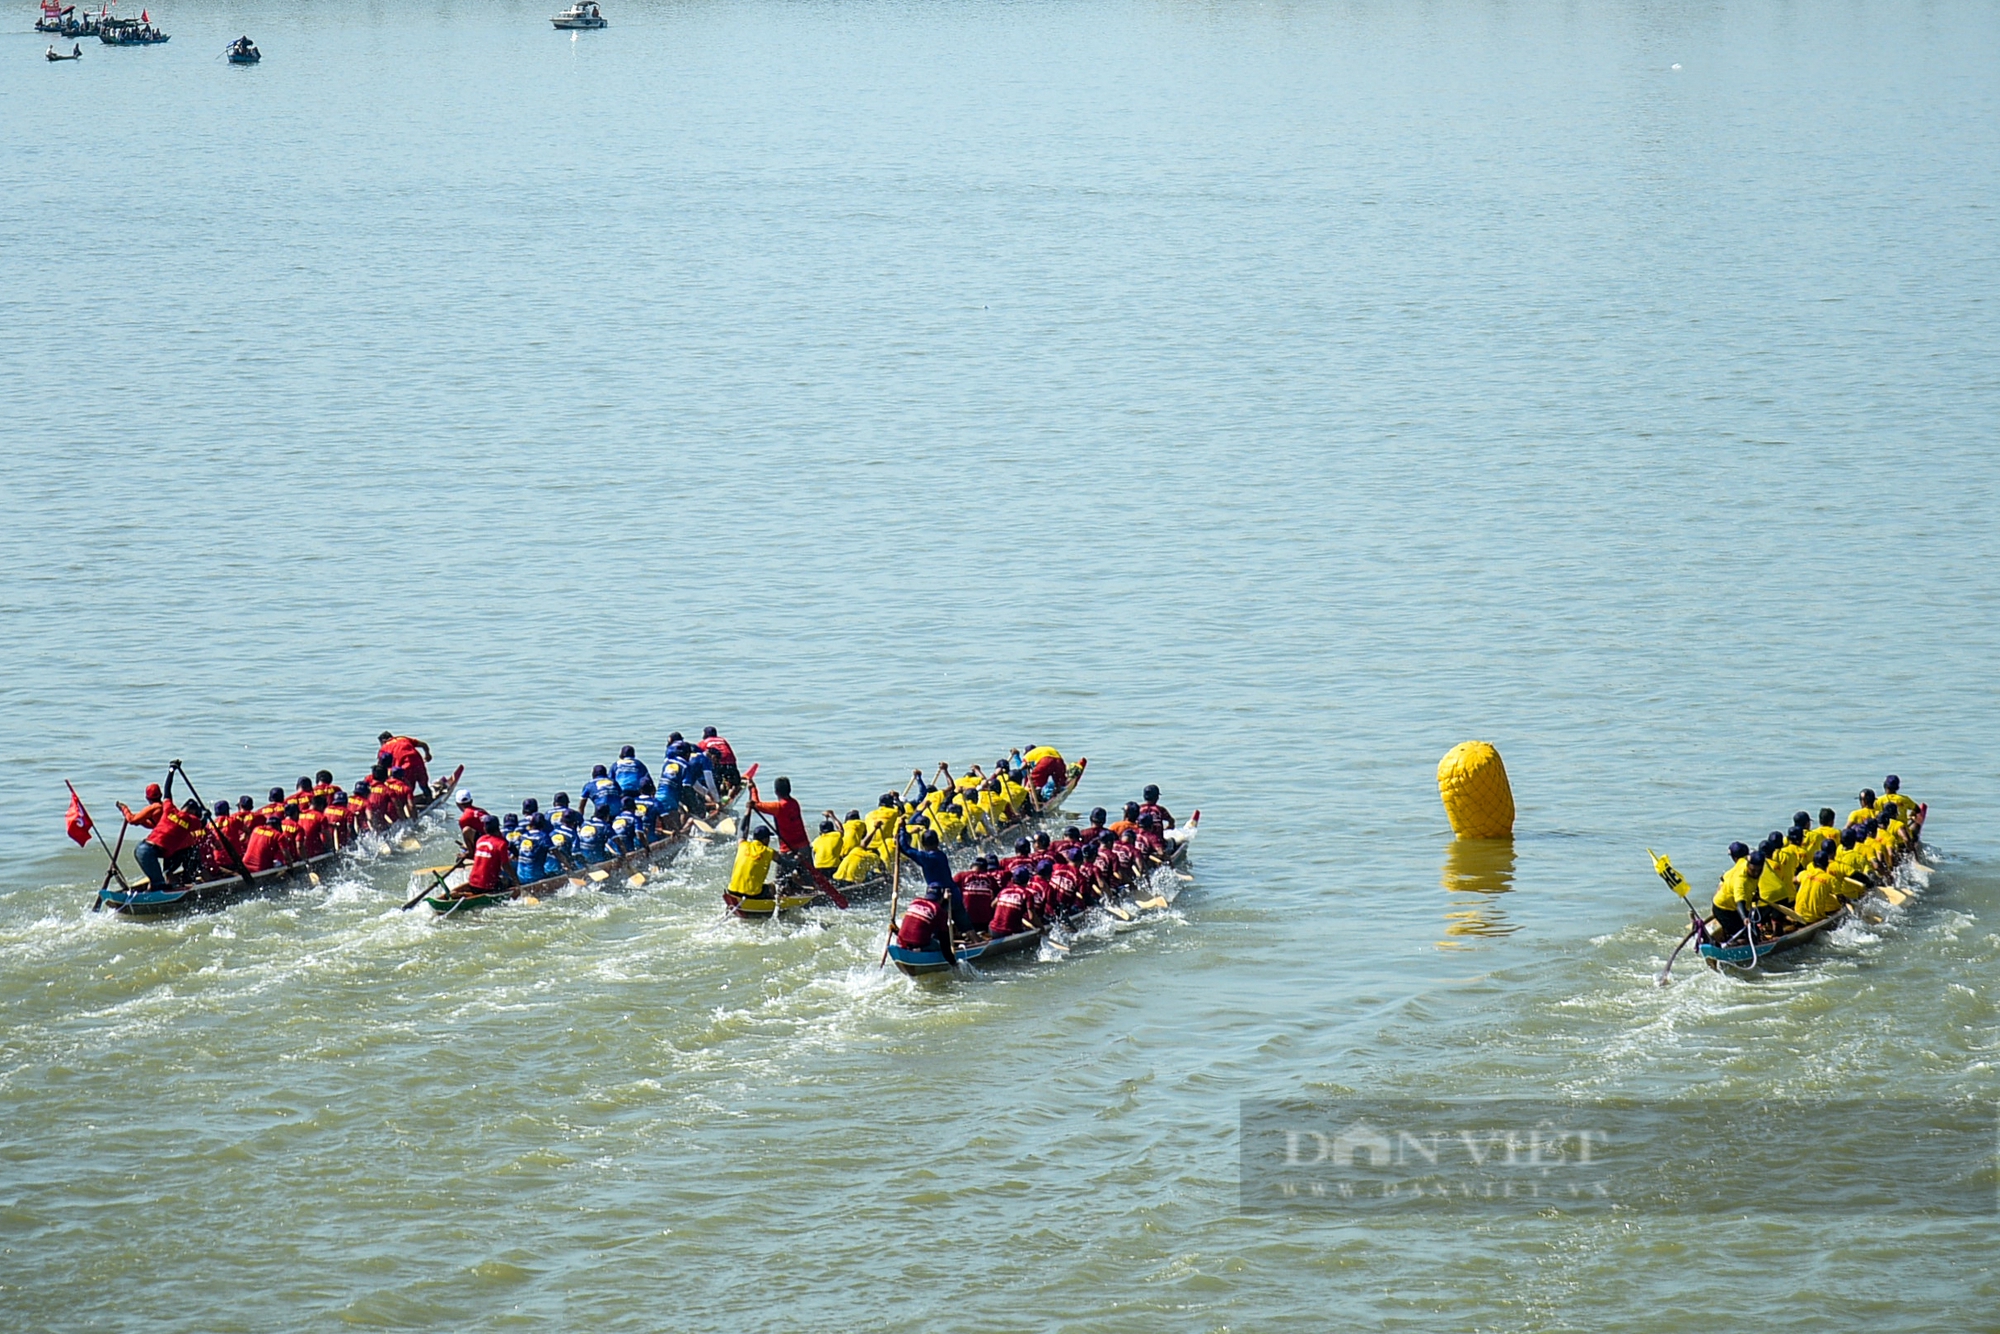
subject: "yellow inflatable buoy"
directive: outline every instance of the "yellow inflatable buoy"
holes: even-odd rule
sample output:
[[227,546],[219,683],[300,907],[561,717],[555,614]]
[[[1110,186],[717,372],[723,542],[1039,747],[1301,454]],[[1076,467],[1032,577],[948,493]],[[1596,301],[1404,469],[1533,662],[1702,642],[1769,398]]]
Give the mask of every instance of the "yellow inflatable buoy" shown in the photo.
[[1502,759],[1494,746],[1482,741],[1468,741],[1454,746],[1440,761],[1436,775],[1444,807],[1455,834],[1462,838],[1510,838],[1516,810]]

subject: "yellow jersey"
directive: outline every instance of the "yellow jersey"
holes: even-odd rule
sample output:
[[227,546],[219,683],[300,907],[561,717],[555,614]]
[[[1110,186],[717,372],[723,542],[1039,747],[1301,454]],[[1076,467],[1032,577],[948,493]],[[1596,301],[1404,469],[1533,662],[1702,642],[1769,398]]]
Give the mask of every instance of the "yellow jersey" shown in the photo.
[[860,847],[867,839],[871,832],[866,820],[861,817],[845,822],[842,832],[842,840],[840,852],[843,857]]
[[955,810],[941,808],[934,815],[932,821],[942,843],[947,845],[963,842],[966,832],[966,823],[962,815]]
[[1758,878],[1757,887],[1759,901],[1766,905],[1788,905],[1792,897],[1791,883],[1771,864],[1767,862]]
[[1843,901],[1838,892],[1836,879],[1832,871],[1809,865],[1797,878],[1797,888],[1793,911],[1807,922],[1817,921],[1839,909]]
[[1810,861],[1812,854],[1816,854],[1819,847],[1829,840],[1837,842],[1840,830],[1830,825],[1821,825],[1807,831],[1804,836],[1804,846],[1808,855],[1807,860]]
[[1024,763],[1031,769],[1044,758],[1062,759],[1060,752],[1053,747],[1043,746],[1038,746],[1026,752],[1023,756]]
[[1767,860],[1767,870],[1775,872],[1782,884],[1785,897],[1782,901],[1789,901],[1794,891],[1796,879],[1802,868],[1809,864],[1803,845],[1794,845],[1787,842],[1774,851]]
[[863,819],[868,835],[872,837],[878,833],[886,826],[893,822],[900,812],[899,808],[890,806],[878,806],[869,812]]
[[738,851],[729,884],[729,892],[743,898],[757,898],[762,896],[762,891],[776,852],[770,846],[754,839],[746,839],[738,844]]
[[847,884],[854,884],[878,874],[883,869],[883,861],[871,848],[863,847],[846,853],[832,876],[836,881]]
[[1902,818],[1906,820],[1915,814],[1918,804],[1915,800],[1899,792],[1892,794],[1887,794],[1878,803],[1878,810],[1885,803],[1893,803],[1898,809]]
[[1847,824],[1856,824],[1871,818],[1875,813],[1875,806],[1863,806],[1856,809],[1848,815]]
[[817,868],[826,869],[837,866],[842,852],[843,834],[838,830],[821,833],[812,840],[813,863]]
[[1740,906],[1747,894],[1747,858],[1737,860],[1722,876],[1712,898],[1712,907],[1733,910]]

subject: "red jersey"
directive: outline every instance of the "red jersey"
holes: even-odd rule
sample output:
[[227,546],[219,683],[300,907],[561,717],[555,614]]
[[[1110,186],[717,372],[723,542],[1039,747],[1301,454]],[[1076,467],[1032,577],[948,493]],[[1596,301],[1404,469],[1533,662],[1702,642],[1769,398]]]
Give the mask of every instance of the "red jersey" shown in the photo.
[[329,847],[335,848],[344,847],[352,838],[351,815],[347,804],[343,803],[329,804],[324,814],[328,835]]
[[386,783],[382,786],[372,788],[365,802],[369,818],[369,828],[383,828],[390,820],[391,800]]
[[458,827],[462,835],[469,833],[477,837],[482,834],[488,814],[474,805],[462,808],[458,821]]
[[177,854],[192,846],[203,825],[198,817],[175,806],[164,805],[150,833],[144,841],[157,847],[163,855]]
[[779,839],[785,850],[795,850],[810,845],[799,802],[792,796],[772,801],[754,801],[750,804],[756,811],[773,817]]
[[267,825],[261,825],[251,832],[243,857],[246,869],[253,873],[264,871],[284,864],[280,832]]
[[919,950],[928,948],[937,930],[940,917],[940,904],[927,898],[920,898],[908,905],[898,927],[896,943],[904,949]]
[[126,824],[149,828],[155,827],[165,806],[163,802],[155,800],[149,803],[136,812],[127,811],[125,815]]
[[995,896],[987,929],[995,936],[1012,934],[1024,929],[1029,899],[1028,891],[1020,886],[1008,885]]
[[298,818],[299,838],[299,852],[304,859],[319,856],[330,849],[330,828],[323,814],[317,810],[302,811]]
[[505,839],[497,835],[482,835],[475,845],[468,875],[467,887],[476,891],[489,892],[500,889],[503,884],[503,871],[510,858],[510,852]]
[[386,792],[389,812],[392,820],[406,819],[413,815],[412,796],[413,790],[408,782],[391,776],[383,785]]
[[378,753],[378,761],[387,763],[391,769],[402,768],[415,785],[428,786],[428,772],[421,753],[414,739],[406,736],[397,736],[383,746]]

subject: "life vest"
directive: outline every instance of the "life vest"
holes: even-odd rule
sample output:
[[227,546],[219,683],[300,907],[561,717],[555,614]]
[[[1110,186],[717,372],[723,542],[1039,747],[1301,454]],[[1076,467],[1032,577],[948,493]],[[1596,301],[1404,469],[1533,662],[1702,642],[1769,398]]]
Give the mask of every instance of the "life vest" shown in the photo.
[[940,920],[940,903],[927,898],[919,898],[908,905],[898,925],[897,942],[900,947],[912,950],[923,950],[931,944]]
[[1808,922],[1819,920],[1837,910],[1841,901],[1836,889],[1837,882],[1831,871],[1811,865],[1797,877],[1794,912]]
[[754,839],[740,841],[729,884],[729,892],[740,898],[761,898],[766,878],[776,854],[770,846]]
[[677,799],[684,789],[688,775],[688,766],[677,757],[664,762],[660,774],[659,789],[673,794]]
[[1712,899],[1712,908],[1736,910],[1747,895],[1748,862],[1746,857],[1737,860],[1721,878]]

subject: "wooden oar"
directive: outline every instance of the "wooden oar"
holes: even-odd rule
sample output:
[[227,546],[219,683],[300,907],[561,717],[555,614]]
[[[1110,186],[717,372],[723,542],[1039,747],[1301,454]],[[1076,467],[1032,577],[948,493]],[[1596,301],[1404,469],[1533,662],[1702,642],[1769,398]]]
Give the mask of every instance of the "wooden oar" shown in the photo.
[[1648,847],[1647,852],[1653,860],[1655,871],[1670,890],[1681,899],[1689,912],[1692,924],[1690,932],[1674,949],[1665,966],[1655,978],[1655,985],[1668,986],[1670,970],[1681,949],[1698,934],[1704,934],[1702,921],[1689,899],[1690,887],[1667,857],[1655,854]]
[[[891,861],[891,887],[892,891],[889,915],[889,941],[894,941],[900,885],[900,854],[898,839],[902,818],[900,814],[890,822],[888,851]],[[886,967],[889,957],[890,944],[886,942],[878,967]]]
[[1655,978],[1655,985],[1664,987],[1670,983],[1670,971],[1679,953],[1702,929],[1700,921],[1697,916],[1689,932],[1684,936],[1671,953],[1665,965]]
[[462,854],[450,866],[439,868],[423,868],[418,875],[430,870],[435,876],[433,883],[422,890],[414,897],[402,905],[399,911],[408,911],[421,902],[437,889],[444,887],[444,883],[450,872],[463,865],[467,857]]
[[1881,894],[1893,906],[1900,906],[1911,898],[1909,894],[1885,883],[1871,886],[1852,877],[1844,877],[1845,883],[1853,885],[1865,893],[1871,889]]

